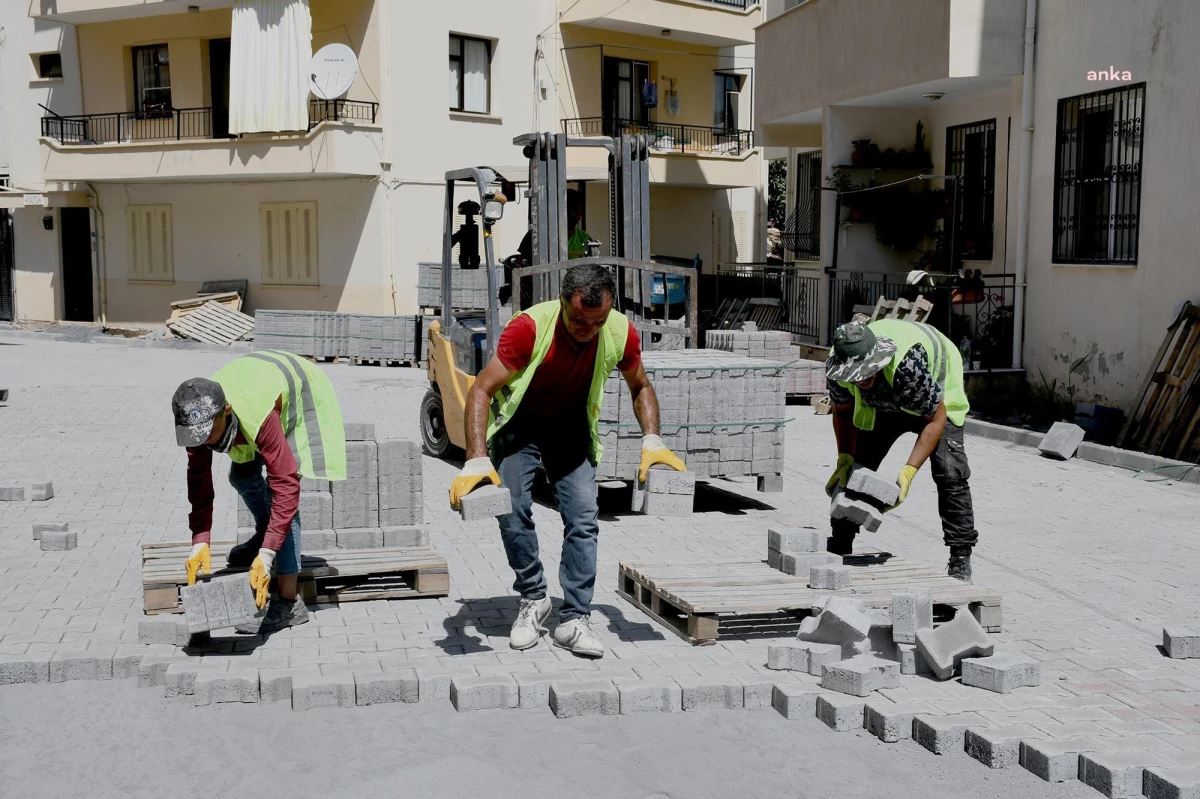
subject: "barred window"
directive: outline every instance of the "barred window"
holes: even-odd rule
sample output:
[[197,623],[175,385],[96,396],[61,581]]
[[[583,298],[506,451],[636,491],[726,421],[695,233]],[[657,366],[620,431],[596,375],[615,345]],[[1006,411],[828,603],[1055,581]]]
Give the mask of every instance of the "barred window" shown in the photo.
[[1059,263],[1106,263],[1136,265],[1138,252],[1141,169],[1145,94],[1145,82],[1064,99],[1058,101],[1055,176],[1053,260]]
[[946,173],[958,176],[957,219],[958,230],[957,241],[958,256],[963,259],[990,260],[993,256],[995,177],[996,119],[946,128]]

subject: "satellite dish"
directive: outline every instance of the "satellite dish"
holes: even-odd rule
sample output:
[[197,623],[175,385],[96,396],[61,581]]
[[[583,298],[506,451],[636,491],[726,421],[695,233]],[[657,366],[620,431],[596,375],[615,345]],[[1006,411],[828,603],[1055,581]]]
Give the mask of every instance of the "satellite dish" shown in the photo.
[[326,100],[338,99],[347,93],[357,76],[358,64],[354,52],[346,44],[334,43],[322,47],[310,60],[310,90],[316,97]]

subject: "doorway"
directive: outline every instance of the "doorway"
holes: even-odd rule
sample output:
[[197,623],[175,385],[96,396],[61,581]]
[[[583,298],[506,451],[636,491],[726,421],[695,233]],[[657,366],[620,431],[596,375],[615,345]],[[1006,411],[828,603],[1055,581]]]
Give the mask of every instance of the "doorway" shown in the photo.
[[0,209],[0,321],[14,321],[14,250],[12,216],[11,210],[6,209]]
[[229,84],[231,39],[214,39],[209,41],[210,87],[212,110],[212,138],[229,138]]
[[62,254],[62,276],[64,312],[64,321],[93,322],[93,279],[89,208],[60,208],[60,219]]
[[603,121],[604,135],[615,136],[625,133],[642,133],[645,126],[649,121],[649,108],[643,102],[642,92],[649,80],[649,63],[605,56],[603,64],[602,85]]

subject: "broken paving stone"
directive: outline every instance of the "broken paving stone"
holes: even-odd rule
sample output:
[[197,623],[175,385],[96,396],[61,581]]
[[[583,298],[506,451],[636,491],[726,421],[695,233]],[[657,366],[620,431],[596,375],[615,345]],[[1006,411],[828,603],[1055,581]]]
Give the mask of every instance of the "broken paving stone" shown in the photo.
[[1022,655],[1001,652],[985,658],[966,658],[961,661],[962,679],[963,684],[999,693],[1009,693],[1018,687],[1036,686],[1040,684],[1040,663],[1032,658]]
[[953,620],[933,629],[919,630],[917,634],[917,649],[920,656],[929,666],[935,676],[942,681],[951,679],[964,658],[990,657],[994,652],[994,643],[968,610],[960,609]]
[[1038,448],[1042,455],[1061,460],[1068,460],[1074,456],[1085,435],[1085,431],[1079,426],[1072,423],[1059,421],[1055,423],[1043,438]]

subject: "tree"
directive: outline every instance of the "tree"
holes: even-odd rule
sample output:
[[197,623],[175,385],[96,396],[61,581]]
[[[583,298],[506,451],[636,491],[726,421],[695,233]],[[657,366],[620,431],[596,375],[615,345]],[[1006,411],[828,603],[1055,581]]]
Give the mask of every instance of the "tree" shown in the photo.
[[769,162],[768,181],[768,219],[773,222],[776,227],[782,229],[786,220],[787,159],[776,159]]

